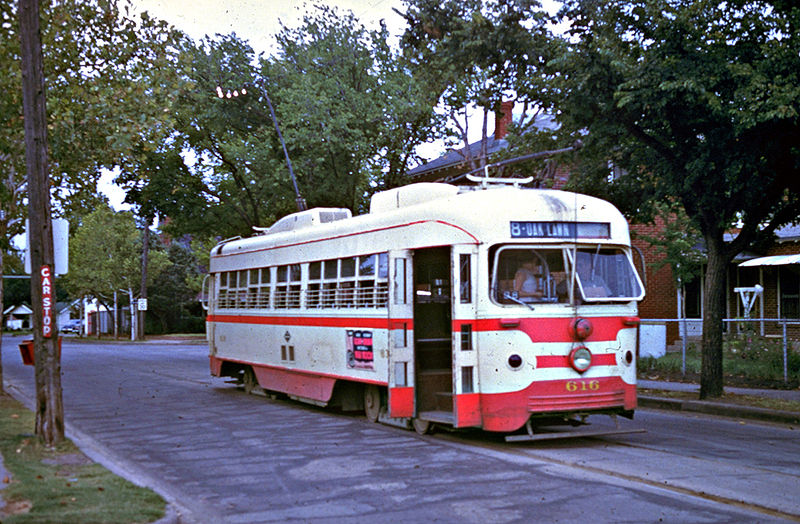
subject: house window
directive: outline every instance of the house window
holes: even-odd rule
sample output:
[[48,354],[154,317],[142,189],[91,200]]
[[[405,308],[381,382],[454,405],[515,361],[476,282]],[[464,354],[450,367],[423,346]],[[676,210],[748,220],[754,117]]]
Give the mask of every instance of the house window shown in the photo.
[[698,276],[690,282],[684,284],[685,296],[685,314],[686,318],[697,319],[702,318],[702,290],[701,277]]
[[800,318],[800,273],[792,266],[790,267],[781,267],[779,271],[780,299],[780,318]]

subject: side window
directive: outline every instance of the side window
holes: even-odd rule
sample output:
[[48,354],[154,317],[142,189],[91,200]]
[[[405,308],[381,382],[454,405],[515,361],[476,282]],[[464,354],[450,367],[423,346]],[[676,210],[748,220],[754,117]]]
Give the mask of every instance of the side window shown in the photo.
[[311,262],[308,267],[308,287],[306,295],[306,307],[311,308],[317,308],[321,307],[322,289],[322,270],[323,262],[319,261]]
[[326,308],[332,308],[336,306],[336,297],[338,273],[338,260],[326,260],[323,265],[322,306]]
[[387,306],[388,286],[388,255],[385,253],[362,256],[358,257],[358,274],[357,279],[356,302],[356,307],[377,308]]
[[277,309],[284,309],[288,307],[288,266],[278,266],[276,269],[275,296],[274,301],[274,307]]
[[217,287],[217,308],[221,309],[225,309],[229,307],[228,302],[228,294],[229,290],[228,283],[228,272],[222,272],[218,274],[219,279],[219,283]]
[[388,302],[388,255],[383,253],[354,257],[312,262],[308,266],[308,285],[306,293],[306,308],[371,308],[386,307]]
[[271,275],[271,268],[261,268],[260,273],[258,297],[258,307],[266,309],[270,307]]
[[356,265],[356,257],[344,258],[340,260],[340,270],[338,290],[336,303],[337,307],[342,307],[347,308],[355,306]]
[[235,307],[240,308],[244,308],[248,307],[247,299],[248,295],[247,289],[248,285],[248,271],[246,270],[236,271],[237,278],[236,293],[236,303]]
[[468,254],[460,254],[459,259],[459,277],[460,285],[459,294],[461,303],[472,303],[471,270],[471,256]]
[[249,269],[249,275],[247,292],[246,307],[255,309],[261,307],[260,302],[260,269]]
[[301,275],[301,264],[293,264],[288,266],[288,285],[287,308],[301,308],[301,296],[302,292]]
[[376,307],[384,308],[388,306],[388,253],[381,253],[377,255],[378,257],[378,263],[376,285]]

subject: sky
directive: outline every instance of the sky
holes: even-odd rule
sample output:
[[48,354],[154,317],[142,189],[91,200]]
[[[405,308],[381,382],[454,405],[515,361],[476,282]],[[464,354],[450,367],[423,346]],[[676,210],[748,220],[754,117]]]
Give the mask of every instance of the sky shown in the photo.
[[[137,10],[145,10],[156,17],[166,21],[185,32],[194,39],[199,39],[206,35],[227,34],[234,32],[240,37],[248,41],[257,52],[262,51],[269,53],[274,45],[274,35],[280,31],[280,21],[290,27],[298,26],[306,9],[306,0],[131,0]],[[404,30],[404,21],[392,8],[402,9],[404,5],[398,0],[347,0],[325,1],[316,0],[344,11],[349,10],[369,29],[378,28],[380,19],[385,20],[390,32],[396,35]]]

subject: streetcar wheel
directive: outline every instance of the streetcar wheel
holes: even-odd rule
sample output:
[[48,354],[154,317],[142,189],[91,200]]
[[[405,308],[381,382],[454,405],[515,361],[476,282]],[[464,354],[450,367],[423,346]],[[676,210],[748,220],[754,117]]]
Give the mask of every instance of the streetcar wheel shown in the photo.
[[366,418],[371,422],[377,422],[380,414],[381,404],[381,396],[379,388],[373,385],[367,385],[364,389],[364,406]]
[[252,367],[247,367],[244,371],[242,379],[242,382],[245,393],[250,394],[253,392],[258,384]]
[[422,420],[418,418],[413,418],[412,423],[414,429],[418,434],[423,435],[431,433],[432,429],[432,423],[426,420]]

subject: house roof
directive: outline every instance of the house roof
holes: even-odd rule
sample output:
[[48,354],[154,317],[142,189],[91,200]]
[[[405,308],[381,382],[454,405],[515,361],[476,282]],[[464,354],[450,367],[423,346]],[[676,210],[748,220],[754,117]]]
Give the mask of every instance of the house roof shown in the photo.
[[33,313],[29,306],[24,304],[18,305],[12,306],[6,309],[3,314],[6,315],[12,314],[15,315],[29,315]]
[[[442,156],[414,168],[407,172],[408,177],[415,178],[430,174],[439,171],[455,167],[461,164],[465,164],[467,158],[477,158],[481,153],[481,142],[480,140],[470,144],[464,148],[450,150]],[[493,137],[487,137],[486,146],[486,155],[490,156],[495,153],[508,147],[508,142],[504,139],[497,139]]]
[[[412,178],[428,177],[435,172],[451,169],[462,165],[466,166],[466,158],[478,158],[481,154],[482,140],[477,140],[464,148],[456,149],[451,149],[443,155],[408,171],[406,175]],[[508,147],[508,142],[503,138],[498,138],[493,135],[486,138],[486,156],[488,157]],[[558,124],[552,115],[539,115],[534,123],[534,127],[539,130],[553,130],[557,128]]]
[[778,229],[775,233],[778,238],[778,242],[783,242],[800,241],[800,225],[791,224]]

